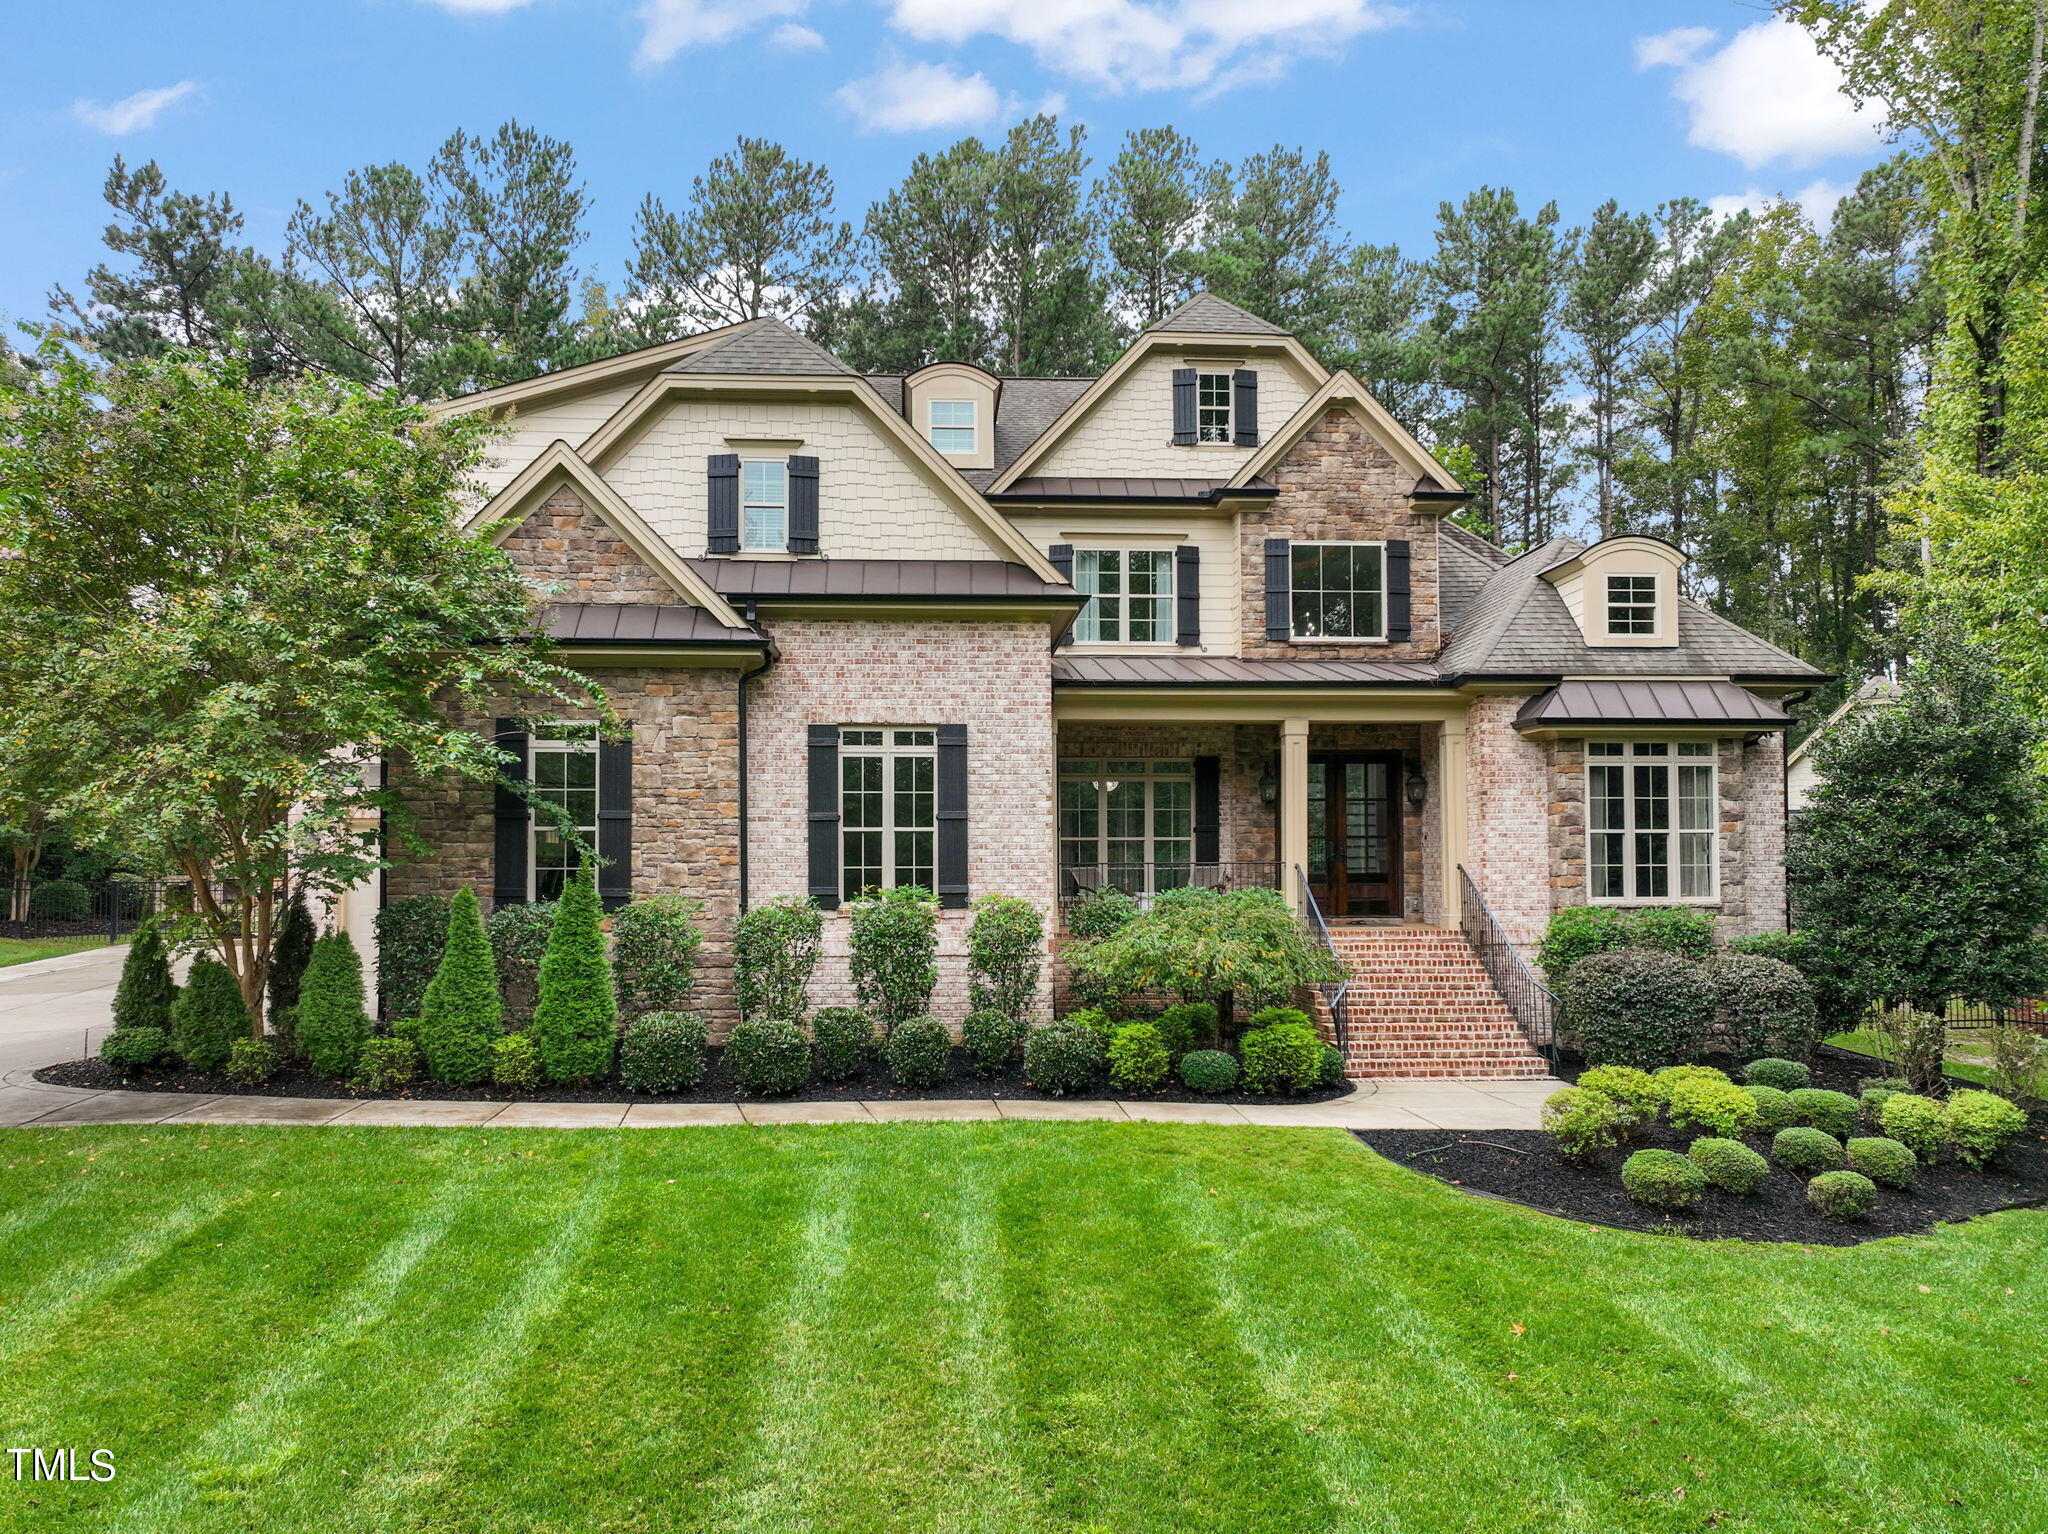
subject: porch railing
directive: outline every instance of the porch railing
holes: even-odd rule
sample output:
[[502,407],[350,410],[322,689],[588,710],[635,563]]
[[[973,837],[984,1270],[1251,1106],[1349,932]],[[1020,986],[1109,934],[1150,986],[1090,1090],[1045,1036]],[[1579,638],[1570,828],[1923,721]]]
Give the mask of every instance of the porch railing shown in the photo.
[[1558,999],[1536,976],[1486,904],[1467,870],[1461,864],[1458,870],[1461,888],[1460,927],[1529,1043],[1555,1066],[1560,1055],[1557,1040]]
[[1224,890],[1256,888],[1279,889],[1279,864],[1271,862],[1142,862],[1063,865],[1059,871],[1059,897],[1063,908],[1106,890],[1116,890],[1142,901],[1167,890],[1191,887]]
[[[1349,979],[1332,983],[1317,983],[1315,988],[1322,997],[1331,1014],[1337,1047],[1341,1051],[1347,1050],[1348,1028],[1347,1005]],[[1342,965],[1342,960],[1335,950],[1327,923],[1314,896],[1313,889],[1303,870],[1297,865],[1294,872],[1309,923],[1321,947]]]

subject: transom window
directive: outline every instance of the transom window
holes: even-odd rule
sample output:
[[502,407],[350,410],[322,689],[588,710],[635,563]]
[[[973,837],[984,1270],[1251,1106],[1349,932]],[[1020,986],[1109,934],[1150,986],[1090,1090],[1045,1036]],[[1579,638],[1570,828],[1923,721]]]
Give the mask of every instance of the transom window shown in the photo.
[[1075,549],[1074,554],[1074,582],[1076,589],[1092,597],[1075,622],[1074,637],[1077,642],[1171,643],[1173,639],[1174,555],[1172,550]]
[[1614,636],[1655,636],[1657,629],[1657,577],[1653,575],[1610,575],[1606,577],[1607,599],[1607,634]]
[[787,465],[783,460],[749,459],[742,462],[742,547],[749,549],[787,549]]
[[975,415],[973,402],[968,400],[935,400],[930,403],[930,440],[936,449],[944,453],[972,453],[975,449]]
[[577,873],[583,855],[575,836],[587,847],[596,845],[598,763],[596,726],[591,723],[554,723],[535,726],[530,736],[528,769],[533,805],[531,818],[530,897],[538,901],[558,900],[567,881]]
[[1595,901],[1620,902],[1712,900],[1716,896],[1718,814],[1714,742],[1587,742],[1588,847],[1589,892]]
[[1197,441],[1205,443],[1228,443],[1232,441],[1231,407],[1232,374],[1226,373],[1200,373],[1197,377]]
[[1291,547],[1292,633],[1295,639],[1383,639],[1385,635],[1385,549],[1382,543],[1295,543]]
[[1187,759],[1062,759],[1058,768],[1060,858],[1066,876],[1062,887],[1075,890],[1114,887],[1137,896],[1188,884],[1193,858],[1193,762]]
[[936,734],[932,728],[859,728],[841,730],[841,815],[843,896],[852,900],[868,889],[913,885],[929,890],[935,887],[935,829]]

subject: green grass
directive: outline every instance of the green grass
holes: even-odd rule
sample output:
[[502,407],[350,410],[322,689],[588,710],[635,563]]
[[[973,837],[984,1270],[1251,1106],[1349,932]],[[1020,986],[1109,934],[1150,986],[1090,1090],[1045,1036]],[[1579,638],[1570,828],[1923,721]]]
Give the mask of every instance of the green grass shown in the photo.
[[[1892,1058],[1889,1042],[1882,1034],[1873,1030],[1857,1030],[1828,1037],[1824,1042],[1842,1049],[1873,1056],[1877,1063],[1869,1074],[1883,1074],[1878,1067],[1890,1063]],[[1967,1080],[1988,1084],[1992,1079],[1991,1071],[1962,1052],[1968,1048],[1972,1037],[1969,1033],[1952,1034],[1944,1065],[1945,1073]]]
[[1599,1531],[2007,1531],[2048,1527],[2048,1373],[2037,1342],[2048,1269],[2048,1213],[2018,1212],[1916,1238],[1838,1249],[1707,1244],[1592,1229],[1460,1194],[1384,1163],[1341,1132],[1081,1123],[542,1132],[122,1128],[0,1132],[0,1445],[112,1449],[116,1481],[42,1486],[0,1478],[0,1530],[156,1530],[969,1531],[985,1534],[1217,1531]]
[[109,941],[105,936],[28,939],[0,939],[0,968],[35,960],[79,952],[107,946]]

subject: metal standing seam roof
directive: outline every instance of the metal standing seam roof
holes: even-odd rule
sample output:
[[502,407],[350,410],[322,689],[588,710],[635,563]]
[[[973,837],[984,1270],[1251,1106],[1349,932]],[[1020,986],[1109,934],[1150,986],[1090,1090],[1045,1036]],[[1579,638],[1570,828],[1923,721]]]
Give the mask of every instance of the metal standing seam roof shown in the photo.
[[[1007,489],[989,498],[999,502],[1062,500],[1087,501],[1212,501],[1231,488],[1231,480],[1152,477],[1131,478],[1054,476],[1020,478]],[[1278,492],[1274,483],[1260,478],[1232,493],[1269,496]]]
[[565,645],[644,645],[717,644],[757,647],[766,641],[754,631],[729,629],[704,609],[689,606],[628,603],[574,603],[549,605],[543,614],[552,639]]
[[720,595],[767,600],[829,598],[853,600],[1049,600],[1079,606],[1088,599],[1064,583],[1047,582],[1019,564],[990,560],[898,560],[848,559],[754,560],[705,558],[688,562]]
[[1421,687],[1442,685],[1442,675],[1435,667],[1424,663],[1341,660],[1249,660],[1230,657],[1163,656],[1155,657],[1064,655],[1053,660],[1053,679],[1056,686],[1284,687]]
[[1732,683],[1722,681],[1583,680],[1566,681],[1530,699],[1516,715],[1517,730],[1584,726],[1657,724],[1679,726],[1723,726],[1776,731],[1789,725],[1790,717],[1781,706]]

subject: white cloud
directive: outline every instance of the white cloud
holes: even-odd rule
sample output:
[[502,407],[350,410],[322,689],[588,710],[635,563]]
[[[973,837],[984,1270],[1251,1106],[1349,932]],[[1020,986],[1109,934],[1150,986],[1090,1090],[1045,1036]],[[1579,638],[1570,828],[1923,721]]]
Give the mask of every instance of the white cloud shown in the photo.
[[1798,205],[1806,218],[1816,229],[1824,231],[1831,225],[1838,203],[1855,188],[1851,184],[1817,179],[1793,193],[1767,193],[1753,186],[1741,193],[1717,195],[1708,199],[1708,208],[1716,215],[1724,218],[1743,210],[1761,214],[1774,202],[1789,201]]
[[1776,160],[1806,166],[1833,155],[1868,150],[1882,127],[1875,117],[1860,113],[1840,89],[1841,73],[1817,52],[1806,32],[1788,20],[1776,18],[1742,29],[1717,51],[1708,51],[1717,35],[1702,28],[1684,28],[1636,40],[1636,61],[1639,68],[1670,67],[1677,71],[1672,94],[1689,109],[1689,143],[1731,155],[1751,169]]
[[869,76],[849,82],[836,93],[836,98],[865,131],[900,132],[966,126],[987,122],[1004,109],[1005,100],[981,72],[963,77],[942,64],[887,64]]
[[532,0],[423,0],[423,3],[436,5],[445,10],[462,14],[500,14],[522,8]]
[[634,60],[637,68],[652,68],[666,63],[686,47],[722,45],[752,27],[783,17],[799,16],[806,8],[808,0],[644,0],[638,13],[645,29]]
[[778,27],[768,38],[769,45],[781,51],[793,52],[825,48],[825,38],[813,29],[790,21]]
[[104,133],[119,136],[150,127],[164,110],[195,93],[199,88],[197,82],[189,79],[167,87],[139,91],[108,106],[82,97],[73,103],[72,114],[80,121]]

